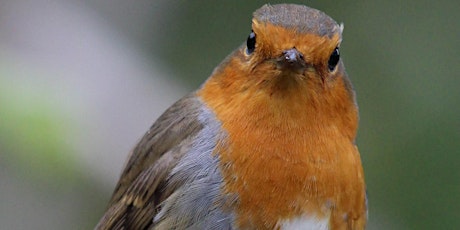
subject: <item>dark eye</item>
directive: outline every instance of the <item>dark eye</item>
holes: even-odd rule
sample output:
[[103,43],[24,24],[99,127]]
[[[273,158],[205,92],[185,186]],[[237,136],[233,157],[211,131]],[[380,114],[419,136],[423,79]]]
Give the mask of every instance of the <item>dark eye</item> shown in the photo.
[[330,71],[333,71],[338,63],[340,58],[339,49],[337,46],[332,53],[328,61],[328,67]]
[[256,37],[254,32],[251,32],[247,39],[247,54],[250,54],[254,52],[255,48],[256,41]]

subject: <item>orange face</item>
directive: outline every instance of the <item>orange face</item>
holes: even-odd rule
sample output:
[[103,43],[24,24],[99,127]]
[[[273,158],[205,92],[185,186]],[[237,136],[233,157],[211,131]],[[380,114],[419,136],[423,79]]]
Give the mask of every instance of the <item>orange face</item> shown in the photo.
[[[220,158],[225,183],[224,190],[226,194],[235,194],[238,198],[237,207],[238,225],[244,229],[259,226],[274,228],[283,220],[289,220],[305,215],[312,215],[319,218],[330,217],[330,226],[352,225],[365,226],[365,194],[363,174],[358,150],[354,144],[358,122],[358,113],[352,89],[341,62],[331,70],[328,65],[331,55],[340,44],[342,27],[337,25],[335,32],[331,37],[310,33],[302,33],[295,29],[258,21],[254,18],[255,49],[248,53],[248,47],[239,49],[227,62],[225,66],[216,70],[213,77],[208,80],[198,94],[215,113],[227,135],[216,151]],[[292,64],[285,61],[290,57],[286,52],[295,48],[296,61]]]

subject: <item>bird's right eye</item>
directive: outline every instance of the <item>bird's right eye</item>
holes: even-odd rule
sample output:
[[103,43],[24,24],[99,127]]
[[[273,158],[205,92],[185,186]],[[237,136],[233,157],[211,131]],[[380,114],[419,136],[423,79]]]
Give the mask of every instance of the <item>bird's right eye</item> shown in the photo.
[[253,53],[255,49],[256,40],[256,36],[254,32],[252,31],[249,35],[247,39],[247,46],[246,53],[249,54]]

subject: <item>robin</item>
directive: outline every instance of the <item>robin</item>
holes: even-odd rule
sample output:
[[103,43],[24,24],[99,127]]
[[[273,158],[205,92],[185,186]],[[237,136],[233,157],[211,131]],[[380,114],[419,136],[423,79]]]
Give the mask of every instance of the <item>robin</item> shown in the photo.
[[359,152],[355,144],[358,122],[358,110],[353,89],[345,71],[339,50],[342,38],[343,27],[321,11],[300,5],[283,4],[279,5],[265,5],[253,13],[252,30],[246,42],[227,57],[213,72],[206,82],[196,91],[176,102],[157,120],[132,151],[104,215],[95,229],[357,229],[364,229],[367,217],[367,203],[364,178]]

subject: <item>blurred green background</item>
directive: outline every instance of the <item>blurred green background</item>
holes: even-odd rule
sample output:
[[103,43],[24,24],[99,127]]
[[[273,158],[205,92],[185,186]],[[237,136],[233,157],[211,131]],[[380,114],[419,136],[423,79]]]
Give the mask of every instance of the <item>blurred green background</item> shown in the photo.
[[[159,1],[19,0],[0,0],[0,229],[92,229],[102,214],[129,151],[150,125],[171,103],[200,85],[222,59],[245,40],[250,30],[251,14],[266,1]],[[459,1],[392,1],[292,1],[320,9],[345,26],[341,53],[357,93],[361,116],[358,142],[364,165],[369,195],[369,229],[460,229],[460,69],[459,58],[460,22],[458,18]]]

